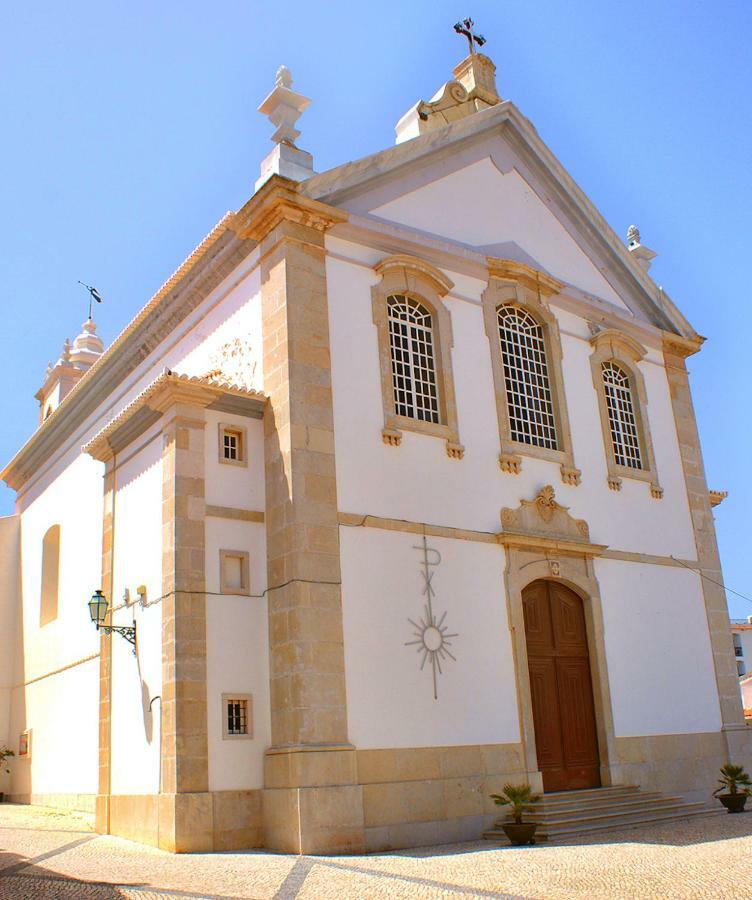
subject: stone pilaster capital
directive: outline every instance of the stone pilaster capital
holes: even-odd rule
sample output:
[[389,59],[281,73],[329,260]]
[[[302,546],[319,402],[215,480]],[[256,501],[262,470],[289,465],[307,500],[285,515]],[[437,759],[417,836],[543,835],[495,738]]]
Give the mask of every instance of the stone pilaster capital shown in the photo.
[[662,347],[664,355],[669,355],[674,357],[678,357],[682,360],[700,351],[705,338],[699,335],[690,338],[686,338],[676,334],[663,332]]
[[258,242],[262,241],[270,232],[283,222],[288,222],[323,233],[334,225],[347,220],[347,213],[324,203],[308,198],[302,194],[298,183],[282,176],[273,175],[235,215],[230,225],[241,238],[250,238]]

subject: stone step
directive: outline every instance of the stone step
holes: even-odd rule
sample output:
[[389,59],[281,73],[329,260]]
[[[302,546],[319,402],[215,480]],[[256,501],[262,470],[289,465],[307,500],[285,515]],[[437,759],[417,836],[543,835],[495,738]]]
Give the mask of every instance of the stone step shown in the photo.
[[[701,816],[722,814],[723,810],[707,806],[701,801],[688,801],[681,797],[654,791],[641,791],[638,786],[626,785],[575,791],[558,792],[543,795],[527,815],[528,820],[540,825],[536,836],[539,840],[567,838],[625,827],[632,827]],[[504,835],[502,825],[505,820],[502,816],[484,836],[490,839],[501,839]]]
[[[708,807],[697,810],[685,810],[677,812],[657,813],[645,815],[634,814],[630,817],[617,821],[585,822],[572,826],[553,829],[539,828],[534,839],[540,842],[555,839],[565,839],[594,834],[611,830],[634,828],[705,816],[709,817],[723,814],[725,810],[716,810]],[[483,838],[491,840],[506,840],[506,834],[499,828],[495,828],[484,833]]]
[[554,817],[549,819],[541,819],[532,814],[529,815],[530,821],[536,821],[550,831],[558,828],[567,827],[583,823],[591,823],[596,824],[602,821],[625,821],[631,817],[638,816],[648,817],[654,814],[660,814],[664,812],[692,812],[704,808],[703,802],[691,803],[679,800],[675,801],[656,802],[637,808],[618,809],[603,811],[588,815],[570,815]]
[[602,831],[616,830],[683,820],[705,816],[710,817],[725,813],[725,811],[705,807],[697,810],[684,810],[650,814],[642,816],[638,815],[616,821],[604,821],[596,823],[577,824],[565,828],[543,829],[541,835],[541,840],[547,840],[576,837],[582,835],[598,833]]
[[595,788],[552,792],[547,792],[542,796],[546,800],[550,800],[555,801],[561,798],[567,799],[575,796],[585,798],[592,795],[597,796],[608,796],[620,793],[636,793],[641,791],[638,785],[613,785]]
[[667,803],[685,803],[682,797],[656,795],[638,796],[633,799],[620,801],[567,806],[562,806],[552,809],[545,805],[537,806],[528,811],[527,816],[542,821],[548,821],[553,819],[590,817],[608,811],[621,812],[631,810],[647,809],[657,804],[661,805]]
[[593,796],[586,798],[574,798],[567,800],[559,800],[552,803],[546,797],[532,805],[534,809],[554,813],[561,811],[580,809],[586,810],[605,806],[609,807],[666,798],[659,792],[633,792],[635,793],[616,794],[605,796]]

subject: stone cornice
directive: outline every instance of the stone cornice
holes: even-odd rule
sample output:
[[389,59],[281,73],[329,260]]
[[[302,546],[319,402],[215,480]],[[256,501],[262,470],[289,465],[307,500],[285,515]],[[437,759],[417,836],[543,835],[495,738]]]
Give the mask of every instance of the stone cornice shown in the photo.
[[536,550],[564,555],[585,556],[595,557],[600,556],[608,549],[608,545],[595,544],[588,541],[584,541],[561,538],[555,538],[545,535],[505,530],[497,535],[497,542],[503,546],[524,549]]
[[527,264],[507,259],[492,257],[487,257],[487,262],[489,278],[497,278],[518,283],[532,291],[540,291],[542,295],[549,296],[560,293],[565,287],[564,283],[543,272]]
[[346,212],[301,194],[299,183],[279,175],[273,175],[258,191],[233,217],[230,226],[243,238],[250,238],[259,242],[281,222],[286,221],[323,232],[338,223],[345,222],[348,217]]
[[0,474],[0,478],[15,490],[21,490],[28,479],[65,441],[69,439],[106,399],[245,258],[255,247],[255,243],[240,240],[228,225],[232,214],[227,214],[150,300],[84,376],[75,385],[57,408],[42,424]]
[[122,412],[108,423],[82,450],[103,463],[123,449],[159,419],[168,409],[176,404],[193,405],[206,408],[227,409],[229,398],[235,398],[229,405],[233,412],[244,414],[255,418],[262,418],[266,399],[263,394],[233,384],[216,381],[208,378],[180,375],[166,370],[131,402]]

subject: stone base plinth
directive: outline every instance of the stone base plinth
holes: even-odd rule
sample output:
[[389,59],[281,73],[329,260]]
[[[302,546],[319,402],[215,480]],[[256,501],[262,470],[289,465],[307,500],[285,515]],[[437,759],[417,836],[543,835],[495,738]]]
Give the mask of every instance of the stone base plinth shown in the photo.
[[109,798],[109,833],[121,837],[160,848],[174,853],[225,851],[257,848],[262,846],[261,790],[228,791],[151,795],[114,795]]

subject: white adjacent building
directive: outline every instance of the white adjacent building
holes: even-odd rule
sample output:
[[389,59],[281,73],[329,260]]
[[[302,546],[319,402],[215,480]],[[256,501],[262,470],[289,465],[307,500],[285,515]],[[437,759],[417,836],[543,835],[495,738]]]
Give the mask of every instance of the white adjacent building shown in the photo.
[[[713,523],[685,363],[703,341],[647,272],[653,255],[631,228],[628,245],[618,238],[514,104],[498,95],[491,60],[472,53],[430,102],[420,102],[398,121],[398,145],[316,175],[310,154],[296,147],[295,121],[307,104],[284,69],[262,108],[278,128],[255,191],[242,209],[226,215],[105,351],[91,322],[44,377],[38,428],[1,474],[18,495],[16,515],[0,521],[0,741],[27,752],[14,761],[9,793],[18,800],[96,809],[98,829],[178,851],[264,847],[297,852],[362,850],[477,837],[495,816],[489,795],[511,780],[549,791],[625,783],[707,797],[723,761],[752,764],[750,733],[744,724]],[[109,603],[102,630],[92,623],[87,603],[97,589]]]

